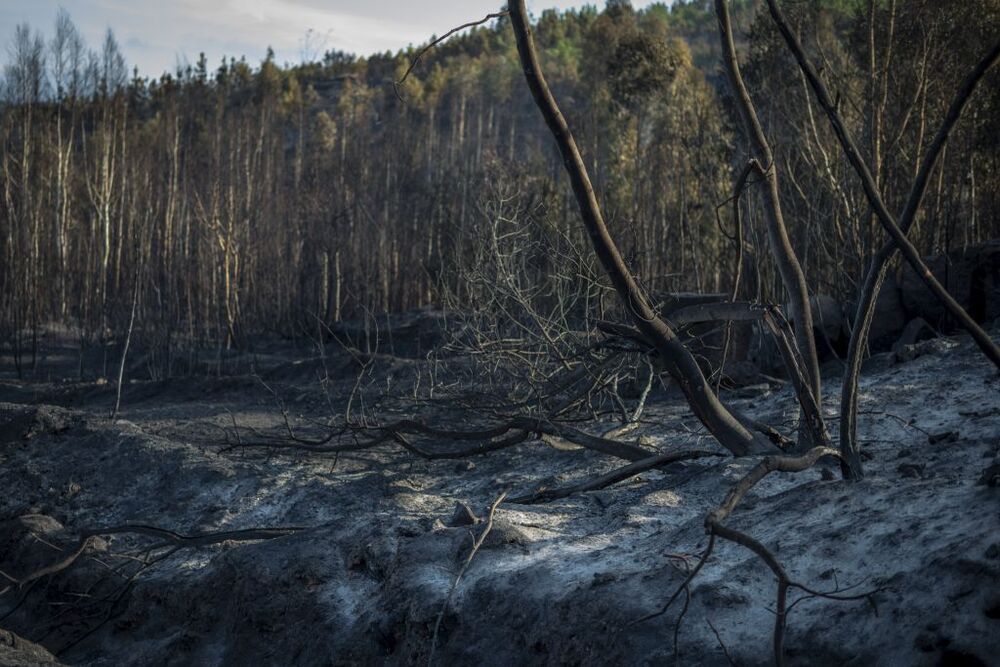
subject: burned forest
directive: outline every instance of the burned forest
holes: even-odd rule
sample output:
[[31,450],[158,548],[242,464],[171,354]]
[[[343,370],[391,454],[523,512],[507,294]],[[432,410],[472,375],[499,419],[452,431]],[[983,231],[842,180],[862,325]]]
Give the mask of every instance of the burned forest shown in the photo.
[[[80,3],[35,26],[29,0],[12,0],[0,24],[0,471],[0,665],[995,665],[1000,651],[1000,4],[995,0],[608,0],[604,6],[536,1],[418,9],[434,26],[418,42],[357,54],[307,36],[294,63],[263,43],[264,57],[181,60],[161,75],[129,62],[144,46],[126,12],[94,41],[101,3]],[[374,34],[389,35],[411,14],[394,0],[354,3],[287,1],[275,16],[366,16]],[[200,19],[175,6],[180,27]],[[231,49],[243,9],[232,8]],[[276,41],[288,26],[273,18]]]

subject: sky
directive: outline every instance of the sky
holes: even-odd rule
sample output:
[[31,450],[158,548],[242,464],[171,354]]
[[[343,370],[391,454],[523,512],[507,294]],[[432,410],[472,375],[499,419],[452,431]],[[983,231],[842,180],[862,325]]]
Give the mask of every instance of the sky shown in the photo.
[[[59,6],[66,9],[91,48],[98,48],[108,27],[114,31],[130,68],[137,65],[142,76],[159,76],[162,72],[175,70],[178,64],[196,63],[199,53],[204,51],[211,67],[218,65],[223,56],[245,56],[253,64],[262,60],[269,45],[274,49],[278,63],[294,63],[318,58],[329,48],[363,55],[402,48],[424,42],[431,36],[498,10],[504,0],[297,0],[0,0],[0,60],[7,61],[6,47],[17,24],[26,22],[49,38]],[[529,11],[536,15],[548,7],[563,9],[589,4],[604,5],[603,0],[576,2],[572,0],[528,0]],[[640,7],[650,3],[635,0],[634,5]]]

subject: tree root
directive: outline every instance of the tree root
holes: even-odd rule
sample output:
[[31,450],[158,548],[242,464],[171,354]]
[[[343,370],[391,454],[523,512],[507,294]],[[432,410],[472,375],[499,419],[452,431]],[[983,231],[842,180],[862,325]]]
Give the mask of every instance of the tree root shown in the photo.
[[[799,472],[809,469],[825,456],[840,458],[839,451],[831,447],[816,446],[801,456],[766,456],[732,487],[722,503],[707,514],[704,524],[706,532],[709,536],[709,543],[699,562],[660,609],[636,620],[632,625],[663,615],[682,593],[688,591],[691,583],[704,566],[714,549],[716,537],[724,539],[749,549],[765,563],[777,579],[775,623],[772,639],[775,665],[784,665],[783,647],[788,614],[793,606],[804,599],[817,597],[837,601],[872,600],[872,596],[881,589],[877,588],[860,594],[844,595],[839,587],[832,591],[817,591],[793,580],[783,566],[769,549],[752,536],[724,525],[724,521],[729,517],[750,490],[771,472]],[[806,595],[788,605],[788,592],[791,588],[803,591]],[[678,625],[683,617],[683,611],[677,621]]]

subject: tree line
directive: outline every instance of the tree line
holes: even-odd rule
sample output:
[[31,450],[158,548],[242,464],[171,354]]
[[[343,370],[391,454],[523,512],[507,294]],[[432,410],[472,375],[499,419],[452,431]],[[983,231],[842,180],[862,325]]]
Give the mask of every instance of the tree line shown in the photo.
[[[85,347],[121,343],[133,317],[160,373],[178,372],[178,350],[209,346],[247,348],[256,334],[301,335],[340,320],[431,305],[473,303],[481,296],[462,270],[503,207],[542,250],[558,242],[586,247],[560,157],[527,95],[508,17],[461,34],[422,55],[411,73],[399,84],[419,48],[361,58],[331,50],[319,61],[280,66],[270,54],[259,66],[229,57],[213,70],[205,59],[152,80],[130,71],[111,31],[97,50],[89,50],[67,14],[61,11],[48,38],[25,24],[10,34],[0,99],[0,343],[12,350],[19,373],[34,364],[41,329],[52,322],[69,325]],[[546,77],[572,126],[606,218],[631,272],[646,291],[726,292],[742,271],[753,300],[782,302],[782,278],[755,258],[765,251],[765,188],[752,175],[738,204],[740,231],[727,211],[751,146],[726,83],[712,2],[694,0],[634,10],[627,1],[612,0],[603,8],[541,13],[532,26]],[[889,209],[899,211],[953,88],[1000,31],[1000,7],[987,0],[830,0],[788,5],[789,17],[834,90],[839,112],[859,142]],[[808,102],[811,91],[758,1],[732,5],[738,51],[780,174],[779,199],[809,290],[852,300],[878,247],[879,224],[833,134]],[[1000,85],[992,72],[942,154],[910,237],[922,253],[946,252],[996,236],[1000,218]],[[552,271],[553,256],[536,251],[519,266],[527,282],[543,284]],[[582,269],[568,278],[582,283],[605,278]]]

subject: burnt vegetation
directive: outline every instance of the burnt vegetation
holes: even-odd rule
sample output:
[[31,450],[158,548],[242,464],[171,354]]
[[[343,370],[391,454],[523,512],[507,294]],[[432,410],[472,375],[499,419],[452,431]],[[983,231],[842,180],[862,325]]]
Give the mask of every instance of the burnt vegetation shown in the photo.
[[[896,652],[880,638],[847,654],[809,633],[793,634],[794,609],[807,600],[829,605],[827,625],[894,603],[898,580],[868,573],[843,545],[853,543],[844,526],[826,531],[838,547],[781,548],[786,539],[746,516],[793,493],[816,517],[836,504],[836,517],[897,545],[909,508],[876,505],[922,493],[960,502],[933,484],[962,486],[961,502],[996,503],[997,464],[963,453],[935,472],[895,436],[933,448],[986,446],[984,457],[997,460],[1000,285],[1000,6],[990,0],[684,1],[635,9],[627,1],[531,17],[521,0],[399,53],[359,57],[335,51],[296,65],[228,59],[213,69],[206,60],[153,80],[129,71],[111,31],[97,51],[88,49],[65,11],[48,37],[21,25],[10,35],[0,103],[0,304],[0,461],[69,487],[0,503],[0,626],[11,628],[10,655],[89,662],[145,618],[133,601],[158,590],[140,582],[191,552],[251,548],[306,555],[312,542],[335,534],[340,569],[378,581],[380,608],[364,611],[359,645],[325,657],[288,638],[302,662],[633,662],[645,656],[683,664],[681,628],[703,620],[711,630],[695,647],[726,662],[827,663],[932,654],[943,664],[981,664],[996,624],[997,542],[956,566],[963,589],[948,599],[978,603],[961,638],[900,633]],[[517,640],[494,657],[483,643],[464,649],[462,614],[483,613],[463,593],[498,584],[477,568],[491,549],[533,548],[515,518],[532,507],[576,501],[569,512],[606,514],[611,495],[632,485],[705,483],[715,484],[679,530],[692,553],[667,554],[673,572],[649,598],[622,591],[593,639],[558,632],[560,606],[532,622],[560,639]],[[102,434],[178,455],[162,478],[201,469],[209,486],[230,477],[279,483],[294,499],[292,510],[173,516],[143,503],[102,513],[72,509],[80,485],[34,466],[33,442],[98,441]],[[461,501],[449,518],[428,500],[421,517],[372,532],[338,533],[295,504],[329,499],[287,476],[308,470],[325,484],[352,484],[362,468],[377,481],[353,499],[339,486],[332,497],[382,527],[370,503],[393,498],[392,484]],[[713,562],[748,557],[766,585],[743,587],[769,637],[734,646],[712,612],[713,598],[739,584],[700,581]],[[956,430],[925,430],[919,414],[901,418],[864,383],[866,373],[894,391],[886,373],[908,373],[918,392],[940,384]],[[196,651],[204,637],[186,634],[168,647],[182,659],[281,662],[280,654]],[[402,555],[445,561],[433,586],[407,569]],[[965,380],[898,368],[938,355]],[[593,573],[597,585],[658,573]],[[821,486],[771,480],[811,474]],[[823,572],[810,582],[787,559]],[[312,581],[300,559],[282,570]],[[886,468],[884,442],[904,461]]]

